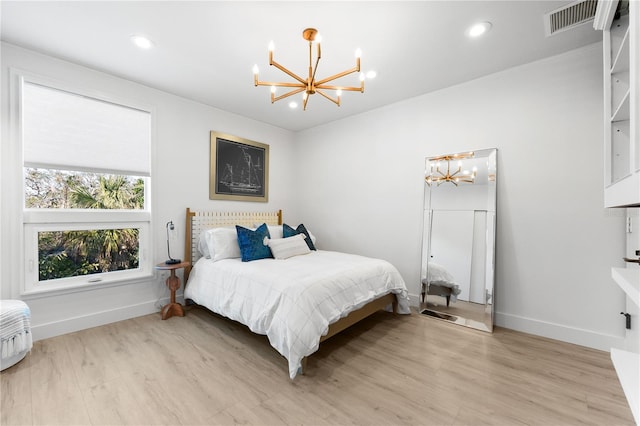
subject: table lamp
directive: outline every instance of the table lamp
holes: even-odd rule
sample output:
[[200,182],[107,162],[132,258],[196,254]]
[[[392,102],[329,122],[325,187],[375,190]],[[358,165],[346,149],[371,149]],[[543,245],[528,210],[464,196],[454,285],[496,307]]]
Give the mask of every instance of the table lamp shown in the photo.
[[165,261],[165,264],[177,264],[181,262],[181,260],[172,258],[170,252],[170,244],[169,231],[175,229],[174,225],[172,221],[168,221],[166,225],[167,241],[168,260]]

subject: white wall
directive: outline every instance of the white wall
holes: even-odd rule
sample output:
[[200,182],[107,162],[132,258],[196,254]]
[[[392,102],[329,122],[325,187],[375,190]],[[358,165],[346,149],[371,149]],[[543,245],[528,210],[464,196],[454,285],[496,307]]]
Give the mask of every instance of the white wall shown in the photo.
[[[9,92],[8,69],[12,67],[153,106],[157,121],[154,143],[153,208],[154,259],[158,263],[166,258],[164,223],[173,218],[182,239],[185,207],[200,209],[284,209],[287,223],[304,222],[317,235],[319,248],[347,251],[387,259],[398,267],[414,296],[418,294],[421,248],[424,158],[439,154],[498,147],[498,201],[496,310],[498,325],[607,350],[623,335],[619,313],[624,307],[624,297],[610,279],[610,265],[620,265],[624,247],[624,211],[604,210],[602,195],[602,104],[601,45],[594,45],[326,125],[293,135],[289,132],[76,65],[54,59],[2,43],[2,121],[0,221],[0,298],[16,297],[21,277],[19,223],[21,207],[12,202],[21,184],[15,181],[15,140],[9,138]],[[27,300],[32,309],[35,338],[41,338],[156,311],[168,292],[159,276],[148,282]],[[209,130],[221,131],[270,144],[270,200],[268,204],[208,201]],[[175,248],[174,257],[182,257],[182,245]]]
[[426,156],[498,147],[498,177],[496,319],[498,325],[607,350],[624,334],[619,315],[625,301],[610,279],[610,266],[620,265],[624,247],[623,212],[603,209],[602,45],[596,44],[572,52],[519,67],[299,133],[296,137],[298,216],[317,235],[319,248],[340,250],[385,258],[398,267],[414,297],[419,293],[424,163]]
[[[112,76],[3,43],[1,55],[2,90],[1,101],[2,133],[1,162],[1,217],[0,298],[20,297],[21,269],[20,206],[19,200],[21,188],[21,170],[16,138],[10,136],[11,124],[9,120],[10,91],[9,68],[19,69],[93,92],[97,92],[153,108],[155,123],[153,146],[152,206],[153,252],[154,265],[166,259],[166,242],[165,223],[173,219],[178,231],[178,243],[171,248],[173,257],[183,257],[185,208],[200,209],[240,210],[284,209],[285,213],[295,211],[292,194],[293,171],[289,165],[293,163],[293,145],[294,135],[290,132],[251,120]],[[32,328],[36,339],[42,338],[157,311],[169,294],[163,279],[157,273],[154,278],[146,282],[53,296],[25,299],[32,311]],[[209,161],[209,133],[211,129],[270,144],[270,173],[269,200],[268,204],[221,201],[210,201],[208,197]]]

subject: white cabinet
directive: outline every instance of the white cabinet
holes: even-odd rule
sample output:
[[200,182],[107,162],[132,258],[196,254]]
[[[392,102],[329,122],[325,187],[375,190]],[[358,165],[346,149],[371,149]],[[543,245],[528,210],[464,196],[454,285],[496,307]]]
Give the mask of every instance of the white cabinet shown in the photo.
[[634,417],[637,424],[640,424],[640,360],[639,345],[638,318],[640,294],[640,268],[636,267],[634,268],[612,268],[612,278],[623,290],[627,296],[626,309],[626,313],[630,314],[632,319],[631,330],[626,330],[626,336],[623,348],[611,348],[611,358],[626,397]]
[[640,129],[638,119],[640,112],[640,1],[609,1],[605,0],[599,2],[594,24],[595,29],[603,30],[604,98],[604,199],[605,207],[640,207]]

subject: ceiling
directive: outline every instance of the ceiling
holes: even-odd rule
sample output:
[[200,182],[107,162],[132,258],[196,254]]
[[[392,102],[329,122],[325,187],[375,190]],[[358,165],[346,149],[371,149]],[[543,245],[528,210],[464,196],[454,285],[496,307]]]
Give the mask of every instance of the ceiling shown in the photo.
[[[293,131],[299,131],[467,81],[499,71],[600,41],[602,36],[588,23],[546,38],[544,28],[544,14],[569,3],[565,1],[324,1],[256,2],[234,1],[70,1],[4,1],[0,2],[2,40],[131,80],[237,114]],[[322,55],[317,76],[323,78],[355,66],[354,51],[362,49],[362,71],[376,70],[377,77],[365,81],[365,93],[345,92],[339,107],[318,95],[311,96],[306,110],[289,108],[287,99],[271,104],[269,87],[254,87],[252,69],[254,63],[260,67],[260,79],[270,81],[294,81],[268,64],[268,45],[271,40],[275,43],[274,60],[304,77],[308,68],[308,45],[301,35],[306,27],[316,27],[322,35]],[[490,21],[493,29],[480,38],[472,39],[465,35],[466,28],[477,21]],[[141,50],[132,44],[129,37],[134,34],[145,34],[156,44],[151,50]],[[358,85],[357,77],[353,75],[339,80],[337,84]]]

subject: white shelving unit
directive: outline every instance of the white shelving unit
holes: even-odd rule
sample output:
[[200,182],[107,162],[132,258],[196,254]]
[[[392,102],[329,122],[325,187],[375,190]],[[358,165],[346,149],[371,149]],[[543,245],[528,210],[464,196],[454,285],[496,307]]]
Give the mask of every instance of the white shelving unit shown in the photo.
[[637,120],[640,109],[640,80],[639,76],[640,60],[639,32],[640,28],[640,1],[601,0],[598,5],[598,9],[594,23],[596,29],[603,30],[604,63],[604,161],[604,195],[605,207],[640,207],[640,125]]
[[[636,424],[640,424],[640,353],[619,349],[611,348],[611,358],[626,397],[634,417]],[[627,295],[628,304],[631,302],[635,304],[636,310],[640,305],[640,268],[612,268],[612,278]]]

